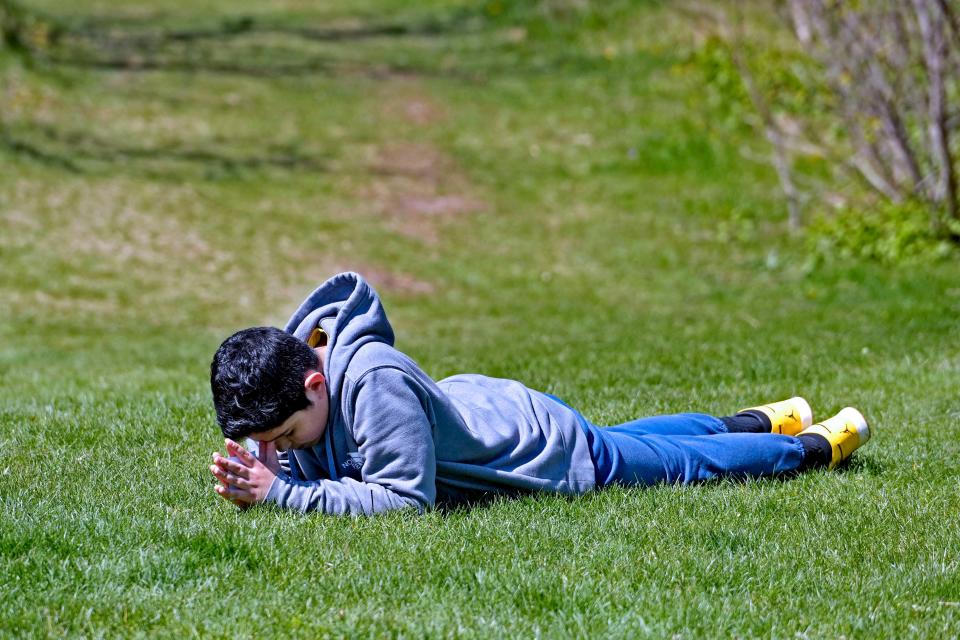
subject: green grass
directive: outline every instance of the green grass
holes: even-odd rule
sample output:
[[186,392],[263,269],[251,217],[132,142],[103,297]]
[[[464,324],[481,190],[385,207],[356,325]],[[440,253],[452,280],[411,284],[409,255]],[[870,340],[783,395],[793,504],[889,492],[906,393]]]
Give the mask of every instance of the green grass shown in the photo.
[[[771,169],[741,152],[763,141],[719,136],[684,56],[695,27],[667,4],[619,1],[588,9],[575,2],[338,3],[74,2],[66,15],[55,1],[28,4],[63,24],[65,36],[31,56],[0,50],[0,567],[0,636],[423,637],[951,637],[960,634],[960,448],[956,424],[960,418],[960,264],[890,267],[854,261],[812,265],[784,228],[785,213]],[[511,377],[561,396],[600,424],[683,409],[719,413],[802,392],[820,417],[851,403],[865,410],[877,436],[845,470],[792,479],[606,491],[576,499],[538,495],[457,512],[356,519],[303,516],[262,508],[240,513],[214,495],[206,465],[220,442],[207,389],[207,365],[221,338],[247,324],[281,323],[312,286],[345,267],[368,273],[383,295],[401,347],[436,378],[464,371]],[[210,30],[197,40],[163,40],[165,30]],[[303,29],[327,30],[318,39],[297,35]]]

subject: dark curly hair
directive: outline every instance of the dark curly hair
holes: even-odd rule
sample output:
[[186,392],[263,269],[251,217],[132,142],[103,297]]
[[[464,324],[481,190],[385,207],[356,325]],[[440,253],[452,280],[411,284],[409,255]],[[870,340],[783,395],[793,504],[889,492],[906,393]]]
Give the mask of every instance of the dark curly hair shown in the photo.
[[235,333],[224,341],[215,353],[211,366],[211,387],[218,424],[226,437],[236,439],[277,427],[294,413],[311,405],[304,391],[304,380],[308,371],[320,369],[320,362],[316,354],[306,343],[283,331],[272,327],[252,327]]

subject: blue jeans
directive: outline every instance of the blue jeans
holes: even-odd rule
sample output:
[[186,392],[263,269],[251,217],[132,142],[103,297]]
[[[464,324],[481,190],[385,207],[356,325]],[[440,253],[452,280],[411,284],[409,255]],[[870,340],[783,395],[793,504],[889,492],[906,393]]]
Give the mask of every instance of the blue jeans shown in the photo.
[[690,483],[720,477],[759,477],[785,473],[797,469],[803,460],[804,452],[801,442],[795,437],[776,434],[730,433],[720,419],[706,414],[685,413],[644,418],[605,428],[596,427],[573,408],[590,443],[599,487],[615,484],[630,485],[651,485],[659,483]]

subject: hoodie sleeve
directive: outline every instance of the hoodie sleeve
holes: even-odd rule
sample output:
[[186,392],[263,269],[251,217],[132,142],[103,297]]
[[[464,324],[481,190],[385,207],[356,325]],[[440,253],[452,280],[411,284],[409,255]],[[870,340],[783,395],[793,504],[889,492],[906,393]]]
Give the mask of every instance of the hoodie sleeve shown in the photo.
[[266,500],[282,507],[303,511],[320,511],[331,514],[371,514],[414,506],[421,512],[436,501],[436,465],[432,429],[419,385],[413,377],[396,367],[382,367],[365,373],[356,383],[353,428],[353,437],[364,460],[361,472],[362,482],[351,479],[300,481],[285,475],[278,476],[271,487]]

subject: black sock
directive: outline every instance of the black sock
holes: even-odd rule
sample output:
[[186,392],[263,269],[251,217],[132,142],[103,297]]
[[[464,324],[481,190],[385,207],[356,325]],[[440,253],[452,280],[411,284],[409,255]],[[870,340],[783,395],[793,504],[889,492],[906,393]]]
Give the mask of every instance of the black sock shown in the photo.
[[770,433],[772,428],[772,424],[768,416],[759,411],[748,410],[737,414],[735,416],[721,417],[720,419],[726,426],[730,433]]
[[796,471],[805,471],[809,469],[828,466],[832,460],[832,447],[826,438],[818,434],[801,434],[796,437],[801,441],[804,452],[803,460]]

